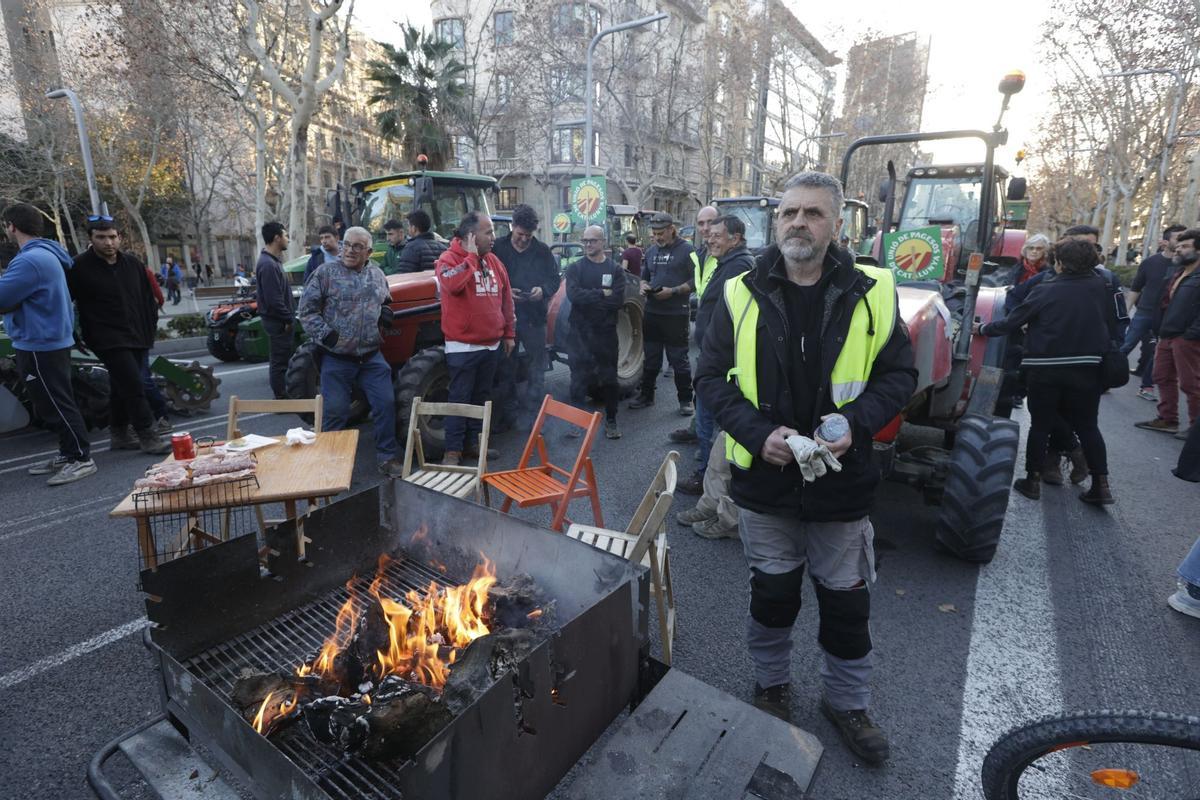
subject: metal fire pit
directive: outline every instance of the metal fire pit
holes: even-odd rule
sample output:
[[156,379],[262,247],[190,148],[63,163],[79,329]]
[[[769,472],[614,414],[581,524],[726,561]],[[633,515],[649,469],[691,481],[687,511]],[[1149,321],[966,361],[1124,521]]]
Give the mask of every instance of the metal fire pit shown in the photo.
[[[644,570],[609,554],[522,521],[400,481],[392,481],[316,510],[305,522],[307,561],[298,559],[293,522],[269,530],[269,575],[260,569],[255,536],[236,539],[141,573],[150,620],[157,624],[148,640],[162,673],[162,707],[168,718],[260,798],[539,798],[549,792],[638,693],[639,656],[645,642],[648,590]],[[311,738],[303,724],[294,724],[268,738],[259,735],[228,701],[235,677],[241,669],[289,671],[314,654],[333,629],[335,614],[347,595],[346,582],[356,574],[365,586],[374,574],[379,554],[404,554],[388,567],[386,580],[395,592],[466,581],[482,553],[494,562],[499,579],[527,572],[554,605],[556,630],[530,653],[510,680],[502,677],[410,760],[371,762],[344,754]]]

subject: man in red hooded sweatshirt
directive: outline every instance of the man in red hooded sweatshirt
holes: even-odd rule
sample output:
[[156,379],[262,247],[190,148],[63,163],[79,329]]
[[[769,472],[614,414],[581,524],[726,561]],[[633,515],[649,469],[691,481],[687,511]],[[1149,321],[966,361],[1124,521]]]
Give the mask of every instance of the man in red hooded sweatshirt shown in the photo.
[[[502,342],[505,358],[515,347],[515,326],[514,305],[508,275],[502,263],[491,251],[495,238],[492,220],[485,214],[473,211],[465,215],[449,247],[436,261],[436,274],[441,302],[441,323],[450,378],[448,402],[481,405],[490,400]],[[479,458],[478,439],[482,422],[458,417],[446,417],[444,465],[458,465],[464,457]]]

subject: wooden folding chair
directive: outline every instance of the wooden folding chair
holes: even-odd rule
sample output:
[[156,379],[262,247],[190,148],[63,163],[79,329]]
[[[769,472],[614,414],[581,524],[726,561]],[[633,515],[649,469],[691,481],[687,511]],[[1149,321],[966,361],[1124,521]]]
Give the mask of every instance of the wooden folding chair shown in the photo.
[[[482,477],[485,472],[490,432],[492,402],[488,401],[482,406],[454,403],[423,402],[419,396],[412,403],[401,479],[459,498],[473,497],[477,503],[481,500],[482,486]],[[418,420],[423,416],[457,416],[482,420],[482,428],[479,441],[479,457],[477,466],[431,464],[426,462]],[[412,469],[414,453],[416,457],[416,470]]]
[[[550,528],[561,533],[570,501],[575,498],[590,497],[595,524],[604,527],[592,462],[589,454],[602,422],[601,412],[589,413],[555,400],[547,393],[517,467],[511,470],[483,474],[485,504],[490,505],[490,487],[506,496],[500,511],[507,513],[514,502],[521,508],[549,504],[554,512]],[[555,418],[584,430],[581,445],[572,467],[569,471],[550,463],[542,430],[547,418]],[[535,447],[540,463],[531,466],[529,462]]]
[[678,452],[670,450],[624,532],[577,524],[572,524],[567,531],[568,536],[650,568],[651,592],[655,600],[665,663],[670,665],[675,627],[676,611],[669,562],[669,548],[666,538],[666,518],[672,504],[677,481]]
[[[231,441],[243,435],[237,425],[239,414],[245,413],[313,414],[313,433],[321,434],[323,403],[322,396],[318,393],[313,399],[291,399],[253,400],[241,399],[236,396],[230,396],[226,440]],[[260,528],[264,532],[269,525],[276,524],[283,520],[266,519],[261,505],[255,505],[254,508]],[[285,515],[289,518],[298,518],[295,500],[285,503]],[[317,506],[317,498],[309,498],[304,513],[306,515]],[[227,530],[222,530],[222,538],[227,538]],[[228,513],[223,528],[228,526]],[[300,546],[303,553],[303,541]]]

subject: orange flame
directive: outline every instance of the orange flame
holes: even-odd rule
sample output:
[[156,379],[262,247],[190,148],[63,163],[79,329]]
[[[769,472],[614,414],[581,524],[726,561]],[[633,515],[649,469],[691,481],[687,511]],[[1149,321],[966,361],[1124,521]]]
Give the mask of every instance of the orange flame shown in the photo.
[[271,705],[276,692],[272,691],[265,697],[254,718],[252,724],[255,731],[263,735],[268,733],[273,722],[292,715],[297,709],[299,705],[299,697],[293,693],[280,703],[277,708]]
[[354,602],[353,579],[346,585],[351,592],[350,596],[340,609],[335,620],[335,629],[333,635],[327,639],[314,663],[312,670],[321,676],[330,679],[334,678],[334,662],[337,655],[348,646],[354,635],[358,620],[358,610]]
[[265,727],[265,716],[267,709],[275,692],[270,692],[265,698],[253,720],[253,726],[255,731],[262,734]]

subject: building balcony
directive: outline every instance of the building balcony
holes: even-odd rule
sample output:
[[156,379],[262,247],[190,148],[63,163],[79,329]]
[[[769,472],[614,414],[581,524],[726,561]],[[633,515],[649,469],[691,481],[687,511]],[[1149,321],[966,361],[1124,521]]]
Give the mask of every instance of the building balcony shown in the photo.
[[526,160],[518,158],[492,158],[479,160],[479,167],[480,173],[497,177],[503,175],[513,175],[528,174],[530,170]]

